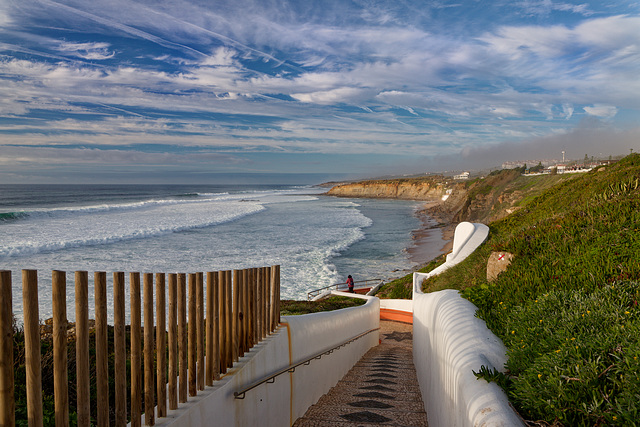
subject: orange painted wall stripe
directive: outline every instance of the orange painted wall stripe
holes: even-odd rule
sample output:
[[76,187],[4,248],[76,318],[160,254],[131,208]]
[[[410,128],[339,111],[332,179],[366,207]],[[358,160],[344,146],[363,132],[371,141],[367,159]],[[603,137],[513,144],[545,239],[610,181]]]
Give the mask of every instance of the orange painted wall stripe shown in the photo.
[[388,320],[397,321],[405,323],[412,324],[413,322],[413,313],[394,309],[380,308],[380,320]]

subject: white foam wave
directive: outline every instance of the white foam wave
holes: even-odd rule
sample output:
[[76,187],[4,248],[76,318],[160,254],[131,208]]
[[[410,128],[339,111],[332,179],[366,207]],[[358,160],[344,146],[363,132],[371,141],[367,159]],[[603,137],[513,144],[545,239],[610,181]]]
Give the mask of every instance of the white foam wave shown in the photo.
[[[131,204],[117,205],[102,209],[92,207],[88,209],[52,210],[42,215],[32,215],[27,222],[7,224],[2,227],[3,239],[0,245],[0,257],[28,255],[45,252],[91,245],[101,245],[133,239],[149,238],[165,234],[216,225],[262,211],[264,207],[258,203],[245,203],[230,201],[221,203],[213,201],[201,201],[193,203],[152,203],[144,202],[145,209],[139,209],[139,204]],[[67,215],[73,211],[76,215]],[[130,205],[138,205],[137,209]]]

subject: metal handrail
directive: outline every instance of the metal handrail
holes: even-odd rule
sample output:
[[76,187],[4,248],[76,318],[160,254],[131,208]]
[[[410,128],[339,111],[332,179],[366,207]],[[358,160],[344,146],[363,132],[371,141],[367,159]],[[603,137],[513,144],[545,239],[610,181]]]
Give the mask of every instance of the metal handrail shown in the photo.
[[257,381],[256,381],[243,389],[234,393],[234,398],[239,399],[244,399],[245,393],[264,383],[274,383],[276,377],[285,373],[289,372],[293,373],[298,366],[305,365],[309,365],[312,360],[317,359],[321,359],[321,356],[330,354],[334,351],[372,332],[379,330],[380,328],[378,327],[362,333],[338,345],[328,349],[326,349],[302,361],[279,370],[272,374]]
[[[331,289],[336,289],[337,291],[340,287],[344,288],[348,288],[345,282],[335,284],[316,289],[308,292],[308,300],[310,300],[314,297],[318,295],[323,291]],[[355,281],[353,285],[360,283],[366,286],[367,284],[378,283],[382,281],[381,279],[365,279],[367,280]]]

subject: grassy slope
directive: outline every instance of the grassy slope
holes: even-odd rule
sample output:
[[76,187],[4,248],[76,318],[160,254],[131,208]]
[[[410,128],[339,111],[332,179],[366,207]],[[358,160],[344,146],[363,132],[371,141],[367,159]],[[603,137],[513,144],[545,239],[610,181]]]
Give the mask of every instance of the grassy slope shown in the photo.
[[[448,288],[462,289],[464,295],[479,307],[478,314],[508,347],[508,377],[502,380],[513,403],[525,418],[566,425],[587,425],[608,424],[637,425],[640,398],[639,355],[640,312],[638,308],[640,271],[640,156],[632,155],[603,170],[578,175],[567,181],[561,181],[538,195],[523,195],[518,203],[521,209],[492,224],[488,242],[458,266],[424,283],[424,290],[431,291]],[[510,268],[489,285],[486,280],[486,264],[491,250],[515,253],[515,259]]]
[[330,311],[362,305],[367,301],[365,299],[334,296],[333,296],[317,301],[281,300],[281,315],[296,315],[314,313],[326,311]]
[[[454,224],[463,221],[468,221],[488,223],[496,219],[505,217],[510,210],[516,210],[536,196],[559,183],[574,179],[576,175],[558,175],[522,176],[518,170],[504,170],[494,172],[485,178],[459,183],[458,191],[463,195],[454,205],[437,206],[433,209],[437,212],[428,212],[445,221],[450,219]],[[413,272],[403,277],[385,284],[376,295],[381,298],[402,299],[412,299],[411,289]],[[448,278],[427,291],[432,291],[458,287],[459,280]],[[445,259],[443,254],[416,271],[428,272],[443,263]],[[463,276],[468,277],[469,273]]]

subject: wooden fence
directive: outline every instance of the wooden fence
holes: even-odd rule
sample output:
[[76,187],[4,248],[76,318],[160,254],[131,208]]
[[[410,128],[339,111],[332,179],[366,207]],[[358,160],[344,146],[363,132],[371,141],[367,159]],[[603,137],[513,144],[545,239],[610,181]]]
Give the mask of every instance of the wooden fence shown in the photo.
[[[130,312],[130,413],[132,426],[139,426],[144,412],[146,425],[155,425],[155,416],[163,417],[207,386],[211,386],[249,349],[275,330],[279,324],[280,300],[280,267],[276,266],[206,273],[206,297],[204,293],[205,273],[175,274],[129,273]],[[75,274],[75,346],[77,421],[79,426],[99,425],[108,427],[110,420],[109,412],[115,412],[115,426],[127,425],[127,350],[125,330],[125,272],[113,272],[113,317],[115,408],[109,408],[108,363],[107,277],[105,272],[94,273],[95,317],[95,367],[96,413],[90,414],[90,332],[88,314],[88,272],[78,270]],[[39,316],[37,270],[23,270],[22,275],[27,407],[28,425],[38,427],[43,425],[43,410],[40,320]],[[66,295],[67,281],[65,271],[52,271],[54,401],[56,426],[69,426],[68,331]],[[15,426],[14,336],[11,271],[1,270],[0,278],[0,426]],[[154,278],[155,282],[155,317],[154,312]]]

